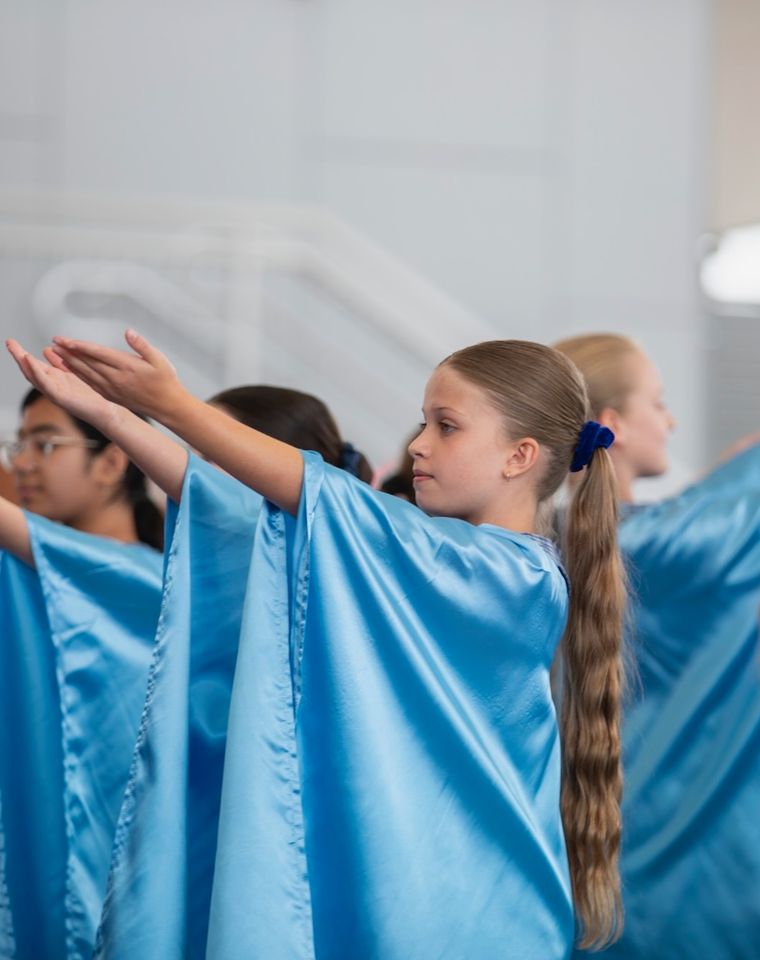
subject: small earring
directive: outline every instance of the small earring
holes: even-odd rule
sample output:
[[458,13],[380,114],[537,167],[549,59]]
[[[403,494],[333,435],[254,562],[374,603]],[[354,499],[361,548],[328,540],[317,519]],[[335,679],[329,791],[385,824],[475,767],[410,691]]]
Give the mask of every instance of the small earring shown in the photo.
[[506,476],[506,479],[508,483],[511,478],[511,474],[509,471]]

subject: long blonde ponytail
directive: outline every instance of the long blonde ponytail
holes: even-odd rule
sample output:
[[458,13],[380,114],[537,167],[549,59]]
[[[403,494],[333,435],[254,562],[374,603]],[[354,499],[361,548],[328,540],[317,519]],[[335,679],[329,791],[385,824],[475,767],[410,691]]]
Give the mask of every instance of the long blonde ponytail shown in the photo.
[[[618,862],[621,830],[620,806],[622,781],[619,722],[622,681],[622,637],[625,596],[624,572],[617,545],[617,497],[613,469],[606,449],[595,451],[581,479],[567,518],[564,557],[571,585],[568,622],[561,646],[563,685],[560,725],[562,757],[561,811],[567,846],[580,947],[601,947],[615,940],[623,930]],[[539,504],[551,497],[567,477],[581,430],[590,413],[584,380],[573,363],[554,349],[530,342],[502,340],[482,343],[457,352],[444,361],[483,390],[503,416],[509,437],[534,437],[546,452],[546,466],[536,489]]]
[[568,620],[561,647],[563,683],[560,726],[563,756],[561,805],[582,947],[602,948],[622,933],[622,909],[618,864],[621,833],[620,805],[622,792],[620,716],[623,682],[621,640],[626,600],[624,568],[617,548],[617,499],[614,471],[606,449],[597,449],[579,484],[569,508],[564,530],[563,554],[571,586]]

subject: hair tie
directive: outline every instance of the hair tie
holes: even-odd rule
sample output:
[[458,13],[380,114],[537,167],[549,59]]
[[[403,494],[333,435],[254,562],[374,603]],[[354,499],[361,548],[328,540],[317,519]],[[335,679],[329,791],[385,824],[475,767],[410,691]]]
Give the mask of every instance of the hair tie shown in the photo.
[[359,465],[362,457],[361,453],[355,449],[351,443],[346,442],[342,445],[339,460],[339,467],[353,475],[358,476]]
[[597,422],[590,420],[585,423],[580,432],[570,468],[570,472],[578,472],[589,464],[596,449],[600,447],[608,448],[614,442],[614,433],[608,428],[601,425]]

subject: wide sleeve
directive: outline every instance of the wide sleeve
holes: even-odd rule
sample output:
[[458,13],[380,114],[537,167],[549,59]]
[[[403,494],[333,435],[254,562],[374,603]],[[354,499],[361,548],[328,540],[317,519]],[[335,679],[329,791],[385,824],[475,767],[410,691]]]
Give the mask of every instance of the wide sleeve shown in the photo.
[[31,514],[27,516],[37,573],[45,601],[53,649],[60,704],[60,732],[63,755],[64,813],[68,850],[66,880],[67,946],[72,955],[91,951],[103,896],[114,831],[145,694],[149,662],[158,614],[161,585],[161,555],[141,545],[130,546],[104,538],[89,536]]
[[[6,952],[0,952],[0,957],[37,956],[44,958],[63,958],[65,945],[64,914],[67,845],[63,811],[63,759],[56,661],[43,594],[36,571],[15,557],[0,551],[0,798],[4,836],[0,867],[5,892],[0,897],[0,927],[4,932]],[[45,923],[39,923],[44,910]]]
[[204,958],[226,739],[227,719],[252,547],[262,498],[236,480],[192,455],[184,479],[180,505],[170,503],[166,523],[166,564],[161,609],[142,720],[116,836],[112,866],[96,955],[116,959]]
[[760,448],[753,448],[728,462],[677,497],[639,509],[621,524],[620,540],[629,565],[633,594],[630,622],[636,669],[624,721],[625,786],[622,868],[626,921],[623,938],[608,951],[611,957],[628,960],[644,956],[672,956],[690,960],[708,956],[755,957],[760,936],[760,911],[756,894],[760,880],[760,836],[757,825],[760,796],[760,645],[757,626],[760,607]]
[[657,656],[665,673],[681,672],[689,658],[699,653],[701,646],[728,626],[731,615],[740,617],[744,627],[735,621],[733,634],[746,633],[760,601],[760,446],[745,451],[678,496],[638,509],[620,524],[620,544],[628,561],[639,636],[656,633]]
[[257,533],[232,701],[209,936],[209,957],[375,957],[387,959],[498,955],[511,942],[517,956],[566,957],[573,935],[573,918],[559,810],[559,746],[548,669],[565,622],[568,590],[556,561],[536,538],[454,520],[430,519],[411,504],[380,494],[306,453],[303,493],[296,522],[267,504]]

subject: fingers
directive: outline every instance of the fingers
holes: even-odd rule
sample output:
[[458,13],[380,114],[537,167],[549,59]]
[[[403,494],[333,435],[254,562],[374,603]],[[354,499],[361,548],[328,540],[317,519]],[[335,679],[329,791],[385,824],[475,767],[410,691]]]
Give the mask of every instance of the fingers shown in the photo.
[[[131,357],[125,352],[111,349],[88,341],[75,340],[57,335],[53,340],[54,347],[59,347],[82,358],[117,369],[129,369]],[[150,344],[148,340],[130,328],[125,334],[125,341],[139,357],[151,366],[157,367],[168,366],[169,362],[161,352]]]
[[141,358],[154,367],[171,366],[165,355],[160,351],[149,343],[147,339],[132,329],[128,329],[125,333],[125,341]]
[[113,382],[115,374],[125,367],[116,367],[104,361],[80,355],[78,351],[55,344],[48,349],[63,362],[68,370],[76,373],[83,380],[87,371],[93,376],[98,376],[105,382]]
[[165,355],[155,347],[144,337],[131,328],[125,332],[125,340],[137,356],[131,355],[123,351],[113,350],[88,341],[75,340],[60,336],[53,337],[53,349],[70,365],[71,357],[75,355],[80,359],[88,363],[91,369],[107,377],[109,372],[106,368],[131,374],[139,371],[140,360],[154,370],[162,373],[169,372],[176,377],[176,370]]
[[15,361],[20,364],[26,354],[25,350],[15,339],[7,339],[5,342],[6,347]]
[[71,372],[62,356],[57,353],[50,347],[45,347],[43,350],[43,355],[50,365],[64,372]]
[[118,369],[123,369],[131,358],[122,351],[115,350],[87,341],[76,340],[55,335],[52,339],[54,349],[59,353],[59,348],[70,355],[74,354],[83,359]]
[[65,364],[65,369],[74,374],[86,384],[102,395],[110,398],[109,389],[109,374],[114,369],[105,364],[100,365],[96,362],[90,362],[67,350],[56,345],[50,349],[53,354],[57,356],[59,360]]
[[45,366],[37,361],[15,340],[9,339],[5,341],[7,348],[11,355],[18,365],[21,372],[32,385],[40,389],[39,379],[40,375],[36,367],[30,360],[35,362],[40,366]]
[[28,365],[26,351],[15,341],[8,343],[8,348],[16,360],[25,376],[41,390],[57,400],[64,407],[68,404],[90,403],[92,399],[77,392],[77,381],[107,400],[137,411],[160,418],[165,405],[171,410],[184,391],[172,365],[164,355],[144,338],[131,329],[124,335],[134,353],[106,348],[91,342],[56,336],[51,345],[44,350],[45,364],[38,361]]
[[24,352],[19,362],[19,365],[23,374],[31,384],[43,393],[47,394],[48,390],[47,377],[50,367],[35,357],[31,354]]
[[126,329],[124,337],[126,342],[136,353],[148,361],[151,354],[157,354],[158,352],[145,338],[136,331],[132,329]]

